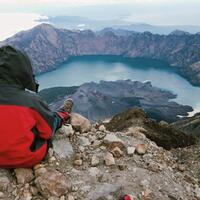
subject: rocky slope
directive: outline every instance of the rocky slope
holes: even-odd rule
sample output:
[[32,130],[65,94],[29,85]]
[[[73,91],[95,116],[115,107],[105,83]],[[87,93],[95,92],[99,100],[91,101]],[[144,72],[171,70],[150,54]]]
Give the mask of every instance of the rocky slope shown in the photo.
[[[70,97],[75,101],[74,111],[80,113],[92,121],[96,121],[111,117],[112,116],[127,109],[134,107],[140,107],[146,111],[151,117],[159,121],[164,120],[170,122],[172,122],[178,119],[177,115],[187,116],[187,112],[192,111],[192,108],[189,106],[184,106],[172,101],[176,96],[170,92],[161,90],[152,86],[150,82],[146,82],[144,83],[136,81],[126,80],[121,80],[117,81],[101,81],[98,83],[92,82],[83,84],[70,93],[70,95],[66,92],[65,98],[58,98],[58,96],[54,101],[50,103],[50,107],[54,110],[58,109],[63,103],[64,99]],[[54,93],[53,89],[45,90],[45,93]],[[42,92],[42,96],[47,100],[49,100],[50,96],[43,95],[44,92]],[[71,88],[68,89],[71,91]]]
[[145,57],[162,60],[169,63],[172,66],[177,68],[179,72],[194,84],[200,85],[200,34],[171,34],[167,36],[162,35],[152,34],[150,32],[138,33],[133,32],[132,34],[118,35],[111,31],[105,31],[101,34],[97,34],[89,30],[81,31],[73,31],[62,29],[58,29],[46,24],[42,24],[28,31],[18,33],[18,34],[0,43],[0,45],[9,44],[25,51],[30,56],[36,73],[39,73],[51,70],[72,56],[89,55],[119,55],[132,58],[139,57]]
[[[170,200],[175,199],[192,200],[196,200],[200,199],[200,194],[199,179],[196,174],[192,174],[186,164],[179,162],[179,156],[176,156],[174,152],[168,151],[163,148],[158,146],[144,135],[148,132],[148,130],[133,123],[128,126],[126,130],[118,132],[114,132],[106,130],[105,126],[100,124],[91,125],[89,121],[77,114],[72,114],[71,125],[65,125],[59,130],[53,143],[54,147],[49,150],[48,158],[41,164],[36,166],[32,169],[20,169],[8,170],[0,169],[0,199],[5,200],[42,200],[46,199],[51,200],[119,200],[124,193],[131,195],[131,200]],[[132,115],[132,121],[139,119],[140,115],[136,116]],[[143,111],[137,111],[142,115]]]
[[197,136],[200,136],[200,113],[195,114],[193,117],[185,118],[181,119],[173,123],[172,125],[176,128],[180,129],[189,134],[193,134]]

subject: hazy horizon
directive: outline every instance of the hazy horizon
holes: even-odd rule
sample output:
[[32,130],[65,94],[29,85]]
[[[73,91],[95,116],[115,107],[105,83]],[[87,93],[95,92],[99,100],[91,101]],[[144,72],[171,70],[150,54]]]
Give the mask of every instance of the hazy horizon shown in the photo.
[[145,23],[155,25],[193,25],[198,26],[200,25],[199,21],[200,15],[199,9],[200,5],[200,1],[196,0],[187,1],[175,0],[72,0],[28,0],[19,0],[4,0],[0,2],[0,23],[1,27],[0,36],[0,40],[3,40],[22,30],[27,30],[41,23],[37,21],[39,18],[46,19],[49,17],[62,15],[69,16],[75,16],[86,17],[90,19],[113,20],[111,19],[128,21],[130,23]]

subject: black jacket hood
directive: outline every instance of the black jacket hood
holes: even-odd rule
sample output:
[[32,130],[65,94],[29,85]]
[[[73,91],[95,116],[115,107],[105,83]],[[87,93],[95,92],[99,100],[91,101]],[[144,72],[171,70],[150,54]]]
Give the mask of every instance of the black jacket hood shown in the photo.
[[19,86],[24,89],[26,88],[27,89],[32,91],[37,92],[38,88],[38,85],[34,77],[32,68],[30,60],[26,54],[10,46],[4,46],[0,48],[0,83],[6,84]]

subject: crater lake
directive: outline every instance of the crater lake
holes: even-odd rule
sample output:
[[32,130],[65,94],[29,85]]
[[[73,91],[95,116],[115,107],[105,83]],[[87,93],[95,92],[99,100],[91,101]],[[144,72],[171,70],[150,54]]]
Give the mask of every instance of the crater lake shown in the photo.
[[47,88],[61,86],[77,86],[82,84],[86,82],[99,82],[100,80],[113,81],[121,79],[129,79],[142,82],[146,81],[150,81],[153,86],[166,90],[168,90],[177,95],[177,99],[172,100],[184,105],[189,105],[193,107],[194,111],[189,115],[192,115],[197,112],[200,112],[200,87],[196,87],[189,83],[186,79],[179,75],[175,69],[164,62],[152,59],[144,58],[126,58],[119,56],[80,56],[71,58],[66,62],[57,67],[55,70],[38,75],[37,74],[37,78],[40,84],[40,90]]

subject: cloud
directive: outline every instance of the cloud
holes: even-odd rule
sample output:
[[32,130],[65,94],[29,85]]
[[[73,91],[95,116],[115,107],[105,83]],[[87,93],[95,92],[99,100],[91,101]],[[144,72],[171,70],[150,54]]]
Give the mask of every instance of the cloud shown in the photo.
[[32,13],[3,13],[5,14],[0,14],[0,27],[2,27],[0,33],[0,41],[1,41],[9,37],[10,37],[20,31],[25,30],[31,29],[33,27],[41,23],[36,20],[43,18],[43,19],[47,18],[46,16],[42,16],[38,14]]
[[[78,6],[83,5],[88,5],[105,4],[111,4],[126,3],[130,3],[134,1],[137,1],[139,0],[133,0],[133,1],[129,0],[20,0],[20,2],[19,4],[19,0],[7,0],[3,2],[0,2],[0,4],[7,5],[16,5],[16,6],[20,4],[20,5],[42,5],[53,4],[57,5],[59,4],[63,4],[71,6],[76,5]],[[141,0],[143,1],[145,0]]]

